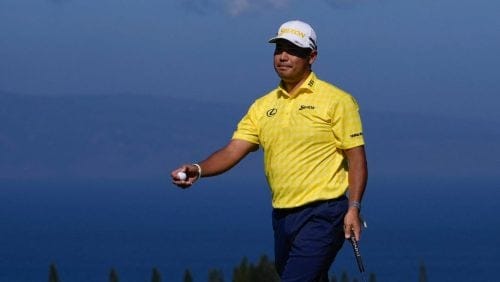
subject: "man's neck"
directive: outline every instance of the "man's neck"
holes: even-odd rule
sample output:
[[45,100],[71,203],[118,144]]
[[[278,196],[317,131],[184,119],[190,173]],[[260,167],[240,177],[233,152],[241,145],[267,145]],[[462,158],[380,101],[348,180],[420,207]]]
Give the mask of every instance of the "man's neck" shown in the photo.
[[288,81],[288,82],[282,79],[281,82],[282,86],[287,92],[290,96],[293,96],[295,93],[309,76],[311,72],[312,71],[308,71],[300,80],[296,81]]

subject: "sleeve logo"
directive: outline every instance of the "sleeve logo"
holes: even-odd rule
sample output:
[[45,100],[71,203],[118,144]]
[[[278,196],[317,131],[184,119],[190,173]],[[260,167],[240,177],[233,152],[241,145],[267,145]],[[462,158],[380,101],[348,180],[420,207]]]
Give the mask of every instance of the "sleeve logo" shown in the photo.
[[357,133],[355,133],[350,135],[351,139],[352,138],[360,136],[363,136],[363,133],[361,132]]

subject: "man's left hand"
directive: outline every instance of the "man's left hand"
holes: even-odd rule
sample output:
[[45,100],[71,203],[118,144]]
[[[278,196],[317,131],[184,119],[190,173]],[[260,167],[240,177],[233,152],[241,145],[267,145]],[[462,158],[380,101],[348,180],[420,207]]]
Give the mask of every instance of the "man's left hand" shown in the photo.
[[360,239],[361,232],[362,226],[359,209],[355,207],[350,207],[347,212],[344,218],[344,228],[345,238],[348,239],[354,234],[356,240],[359,241]]

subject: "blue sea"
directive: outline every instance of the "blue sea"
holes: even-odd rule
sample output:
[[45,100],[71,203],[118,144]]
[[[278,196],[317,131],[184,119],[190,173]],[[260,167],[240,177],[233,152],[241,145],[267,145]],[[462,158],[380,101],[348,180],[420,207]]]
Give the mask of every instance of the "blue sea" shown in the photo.
[[[172,186],[168,179],[133,181],[110,181],[70,180],[24,181],[4,180],[0,182],[0,281],[17,282],[47,281],[49,265],[55,263],[62,281],[80,282],[106,281],[111,267],[116,270],[122,282],[150,281],[152,268],[156,267],[161,273],[164,281],[182,281],[184,271],[189,268],[196,281],[208,281],[208,270],[215,268],[224,270],[226,281],[231,281],[232,270],[245,257],[255,263],[263,253],[272,258],[273,252],[269,193],[264,180],[259,178],[240,179],[221,176],[213,179],[204,179],[191,189],[181,190]],[[395,282],[418,281],[419,267],[422,263],[426,266],[428,280],[441,282],[500,281],[496,270],[500,267],[500,221],[497,215],[500,199],[500,181],[496,179],[409,179],[379,178],[370,180],[363,204],[363,213],[369,227],[364,230],[360,246],[368,273],[375,273],[379,282]],[[360,278],[350,246],[345,244],[330,272],[338,277],[345,270],[351,278]]]

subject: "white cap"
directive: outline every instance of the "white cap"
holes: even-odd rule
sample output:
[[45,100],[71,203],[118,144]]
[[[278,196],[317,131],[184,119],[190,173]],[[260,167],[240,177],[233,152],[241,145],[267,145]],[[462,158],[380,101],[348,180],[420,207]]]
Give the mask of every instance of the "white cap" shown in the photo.
[[294,21],[289,21],[281,25],[276,36],[270,39],[268,43],[276,43],[276,41],[280,39],[284,39],[289,41],[295,45],[302,48],[309,48],[313,50],[317,50],[317,39],[316,34],[312,27],[308,24],[304,22],[296,20],[292,20]]

